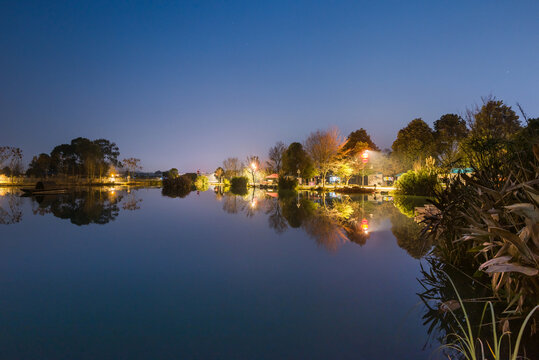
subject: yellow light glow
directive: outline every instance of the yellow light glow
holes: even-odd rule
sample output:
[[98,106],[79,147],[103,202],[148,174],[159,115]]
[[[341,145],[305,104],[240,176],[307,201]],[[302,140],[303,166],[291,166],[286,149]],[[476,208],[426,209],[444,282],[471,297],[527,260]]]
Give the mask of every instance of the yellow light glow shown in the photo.
[[256,170],[257,166],[256,163],[252,162],[254,163],[251,163],[251,166],[253,170]]
[[361,227],[364,232],[367,233],[368,233],[369,228],[369,224],[367,219],[364,218],[361,223]]

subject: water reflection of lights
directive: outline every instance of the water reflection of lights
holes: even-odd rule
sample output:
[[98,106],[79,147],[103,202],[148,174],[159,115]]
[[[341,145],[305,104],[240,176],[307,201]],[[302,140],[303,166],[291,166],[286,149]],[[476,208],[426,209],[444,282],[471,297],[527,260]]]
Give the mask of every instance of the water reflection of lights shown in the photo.
[[364,217],[361,223],[361,229],[366,233],[368,233],[369,228],[369,224],[367,219],[365,218]]
[[256,208],[257,204],[257,200],[255,199],[254,198],[251,202],[250,206],[252,207],[250,208]]

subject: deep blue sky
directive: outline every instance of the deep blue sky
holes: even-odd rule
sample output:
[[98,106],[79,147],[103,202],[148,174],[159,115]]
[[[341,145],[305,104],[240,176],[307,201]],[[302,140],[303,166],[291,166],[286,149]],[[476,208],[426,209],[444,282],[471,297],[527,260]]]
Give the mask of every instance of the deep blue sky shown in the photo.
[[183,171],[196,169],[213,170],[227,156],[266,155],[269,147],[277,141],[303,141],[310,131],[336,124],[344,135],[361,127],[366,128],[380,147],[389,147],[400,128],[417,116],[432,124],[442,113],[461,112],[484,96],[492,94],[512,105],[519,101],[529,115],[539,116],[539,1],[309,1],[193,1],[173,2],[93,1],[0,1],[0,145],[21,146],[28,162],[34,154],[50,151],[54,146],[79,136],[111,139],[119,145],[123,157],[140,157],[146,170],[167,169],[174,166]]

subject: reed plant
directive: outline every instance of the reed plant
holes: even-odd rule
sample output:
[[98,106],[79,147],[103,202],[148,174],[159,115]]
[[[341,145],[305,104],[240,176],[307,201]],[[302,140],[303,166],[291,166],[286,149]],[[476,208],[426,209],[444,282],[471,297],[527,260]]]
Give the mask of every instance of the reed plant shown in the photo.
[[[520,347],[524,334],[525,328],[535,312],[539,309],[539,305],[537,305],[528,313],[519,329],[516,339],[513,344],[511,337],[512,333],[507,326],[502,327],[501,334],[499,333],[494,308],[491,301],[487,301],[484,306],[480,322],[475,326],[471,322],[469,314],[459,293],[452,279],[448,276],[457,297],[459,306],[455,309],[448,307],[447,310],[453,317],[457,326],[454,332],[449,334],[447,337],[448,342],[440,347],[443,349],[449,349],[453,350],[468,360],[515,360],[521,357]],[[492,331],[492,337],[489,342],[485,337],[481,337],[481,331],[488,310],[490,317],[490,327]],[[456,312],[458,309],[462,310],[464,323],[457,317]],[[505,343],[507,348],[502,348]],[[477,334],[473,331],[477,328]]]

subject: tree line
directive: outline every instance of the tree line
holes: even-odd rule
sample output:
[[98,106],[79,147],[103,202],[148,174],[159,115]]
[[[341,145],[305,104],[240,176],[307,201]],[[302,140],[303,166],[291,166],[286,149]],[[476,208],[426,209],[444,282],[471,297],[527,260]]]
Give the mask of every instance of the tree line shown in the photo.
[[81,177],[86,177],[90,179],[101,178],[115,173],[121,168],[129,175],[133,175],[137,170],[141,170],[140,159],[134,158],[127,158],[119,160],[120,153],[119,148],[115,143],[105,139],[90,140],[82,137],[78,137],[65,144],[56,145],[50,153],[42,153],[33,157],[25,173],[22,163],[22,149],[10,147],[0,147],[0,168],[4,174],[14,176],[26,175],[36,177],[64,176]]
[[368,175],[376,172],[391,176],[427,165],[436,167],[441,171],[450,171],[453,167],[461,168],[469,166],[475,160],[470,157],[478,155],[477,146],[482,143],[515,138],[524,134],[530,126],[536,126],[537,119],[530,119],[521,111],[526,123],[522,125],[519,117],[513,109],[502,101],[492,97],[482,98],[482,104],[466,110],[463,115],[448,113],[435,120],[432,128],[421,118],[414,119],[397,132],[397,136],[390,149],[381,150],[373,141],[365,129],[361,128],[352,132],[344,139],[336,127],[311,132],[303,142],[294,142],[288,145],[280,141],[269,149],[266,162],[262,163],[256,155],[248,156],[244,162],[235,156],[224,160],[223,165],[215,170],[216,177],[220,180],[244,175],[250,177],[255,183],[255,172],[260,175],[276,173],[281,176],[305,179],[318,178],[324,187],[327,175],[337,175],[346,185],[353,176]]

